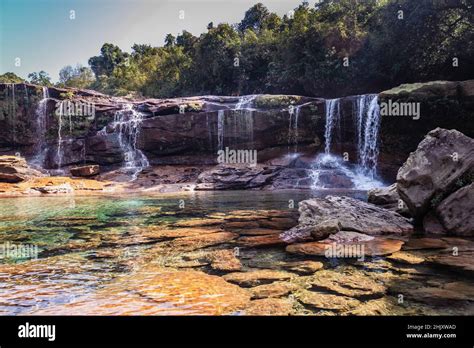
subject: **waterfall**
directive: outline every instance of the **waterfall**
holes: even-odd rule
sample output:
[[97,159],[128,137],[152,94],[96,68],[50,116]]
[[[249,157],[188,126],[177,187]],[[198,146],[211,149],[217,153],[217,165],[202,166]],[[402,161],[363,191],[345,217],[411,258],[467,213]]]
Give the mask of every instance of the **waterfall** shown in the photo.
[[124,168],[128,170],[132,170],[133,175],[133,180],[137,178],[137,176],[144,168],[149,166],[148,160],[141,150],[137,149],[137,143],[144,115],[134,109],[132,104],[126,104],[124,108],[116,112],[114,116],[114,120],[112,124],[115,133],[117,133],[120,146],[124,155]]
[[340,99],[332,99],[326,100],[325,105],[325,110],[326,121],[325,130],[325,153],[330,154],[331,143],[332,141],[334,129],[340,125],[340,115],[341,117],[340,108]]
[[224,148],[224,127],[225,115],[224,110],[219,110],[218,113],[218,150],[223,150]]
[[[290,147],[293,146],[293,153],[295,154],[297,153],[298,145],[298,121],[301,111],[301,107],[304,105],[299,105],[295,107],[291,106],[289,110],[289,118],[288,141],[288,154],[290,151]],[[294,114],[294,119],[293,117]]]
[[58,133],[57,152],[56,158],[57,162],[57,166],[59,170],[60,169],[62,164],[63,155],[62,146],[62,137],[61,133],[62,127],[62,122],[63,110],[61,107],[59,111],[58,126]]
[[335,134],[339,129],[341,122],[341,110],[340,99],[332,99],[326,100],[325,153],[317,157],[310,173],[313,189],[322,189],[326,188],[321,181],[321,173],[333,172],[336,175],[342,175],[350,179],[356,189],[369,189],[382,186],[384,184],[376,179],[376,169],[378,153],[378,135],[380,124],[380,115],[377,95],[358,95],[354,103],[353,111],[356,133],[355,140],[357,147],[357,162],[354,166],[340,157],[331,153],[331,146],[334,140]]
[[241,111],[237,114],[234,113],[234,140],[236,143],[239,135],[245,139],[249,144],[253,145],[254,137],[254,117],[253,113],[255,109],[253,107],[253,103],[257,95],[249,95],[241,97],[236,105],[234,110]]
[[42,167],[44,163],[45,153],[47,149],[45,147],[46,123],[47,111],[47,105],[49,97],[49,89],[46,87],[42,87],[42,99],[40,100],[36,109],[36,133],[38,137],[38,141],[36,145],[36,154],[31,162],[35,165]]
[[358,162],[361,171],[373,178],[376,174],[376,167],[379,150],[378,145],[378,135],[380,124],[380,109],[378,103],[378,96],[374,94],[366,95],[357,96],[356,103],[357,108],[355,120],[357,132],[358,158]]
[[239,100],[236,105],[235,108],[237,110],[247,109],[253,106],[253,102],[257,96],[258,95],[247,95],[239,98]]

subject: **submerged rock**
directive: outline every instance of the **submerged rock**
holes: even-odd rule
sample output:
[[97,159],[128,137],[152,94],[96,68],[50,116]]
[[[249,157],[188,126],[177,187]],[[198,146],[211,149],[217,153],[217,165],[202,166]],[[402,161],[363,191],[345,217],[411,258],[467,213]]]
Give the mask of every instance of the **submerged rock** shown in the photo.
[[298,300],[304,304],[318,310],[322,310],[345,311],[350,310],[355,308],[359,306],[361,302],[358,300],[350,297],[331,294],[323,293],[312,291],[303,290],[297,294]]
[[457,255],[453,255],[449,254],[430,257],[427,261],[431,263],[449,268],[455,271],[462,272],[469,274],[474,274],[474,252],[467,251],[465,252],[461,252]]
[[244,315],[259,316],[263,315],[280,316],[285,316],[290,315],[294,312],[292,304],[288,299],[274,298],[268,298],[266,299],[261,299],[250,301],[250,305],[244,310]]
[[363,258],[366,256],[380,256],[392,254],[400,250],[404,241],[379,237],[375,237],[353,232],[342,231],[324,240],[317,242],[312,242],[293,244],[286,247],[286,251],[293,254],[318,256],[332,258]]
[[250,295],[247,291],[227,282],[220,277],[206,274],[199,271],[178,271],[161,268],[151,265],[126,276],[120,277],[94,294],[83,297],[57,308],[53,306],[36,312],[36,314],[91,315],[222,315],[235,313],[247,307],[249,303]]
[[322,270],[317,272],[313,276],[309,277],[308,282],[312,287],[314,289],[321,289],[349,297],[361,299],[362,298],[374,298],[383,296],[386,290],[386,287],[370,278],[362,272],[354,270],[350,270],[342,272],[337,272],[333,270]]
[[253,299],[272,298],[276,298],[285,296],[292,292],[298,290],[299,286],[290,282],[274,282],[274,283],[257,286],[250,289],[251,296]]
[[242,265],[240,261],[236,256],[236,253],[232,250],[224,249],[226,250],[218,250],[207,254],[206,259],[211,263],[210,265],[212,269],[220,271],[230,272],[239,271],[242,269]]
[[286,272],[273,270],[255,270],[257,271],[240,272],[230,273],[223,276],[226,281],[237,284],[244,287],[250,287],[258,285],[271,283],[275,281],[284,280],[289,280],[292,276],[291,274]]

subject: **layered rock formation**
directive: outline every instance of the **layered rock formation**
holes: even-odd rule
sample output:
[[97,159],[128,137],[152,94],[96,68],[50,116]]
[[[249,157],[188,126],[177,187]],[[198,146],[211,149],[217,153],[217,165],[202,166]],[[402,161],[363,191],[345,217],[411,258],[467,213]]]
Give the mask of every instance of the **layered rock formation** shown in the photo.
[[[154,166],[165,165],[215,165],[217,161],[216,151],[225,147],[258,151],[258,164],[270,164],[296,152],[313,156],[323,150],[327,129],[328,104],[334,106],[332,133],[331,153],[348,158],[348,163],[360,162],[361,138],[361,126],[367,127],[367,122],[360,114],[368,111],[368,101],[374,100],[374,96],[354,96],[342,98],[329,104],[324,99],[282,95],[260,95],[244,97],[229,97],[207,96],[169,99],[154,99],[132,100],[108,96],[93,91],[72,89],[44,88],[29,84],[0,84],[0,152],[11,154],[18,152],[30,161],[49,169],[56,169],[73,165],[98,164],[104,172],[120,167],[132,167],[145,163]],[[418,120],[408,117],[380,117],[380,138],[371,140],[380,152],[377,167],[379,174],[389,181],[394,180],[398,168],[429,130],[441,126],[465,130],[467,136],[474,136],[473,116],[473,81],[458,82],[437,82],[404,86],[379,94],[379,102],[420,102],[421,114]],[[287,182],[309,188],[307,166],[295,162],[291,170],[280,171],[281,178],[271,187],[288,188]],[[350,187],[350,183],[344,175],[326,176],[323,171],[319,178],[329,186]],[[81,106],[93,111],[94,115],[77,112]],[[205,186],[220,187],[219,182],[213,183],[203,179]]]

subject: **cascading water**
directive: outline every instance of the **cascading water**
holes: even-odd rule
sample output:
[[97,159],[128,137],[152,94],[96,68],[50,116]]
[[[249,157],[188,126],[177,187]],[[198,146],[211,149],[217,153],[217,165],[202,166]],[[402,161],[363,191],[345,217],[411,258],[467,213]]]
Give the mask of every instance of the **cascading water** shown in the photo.
[[224,129],[225,115],[224,110],[219,110],[218,113],[218,150],[223,150],[224,146]]
[[60,170],[63,160],[62,162],[63,157],[62,144],[63,141],[62,136],[62,127],[63,107],[59,108],[58,117],[58,130],[57,151],[56,158],[57,166],[58,170]]
[[124,168],[128,171],[132,171],[132,180],[136,180],[137,176],[142,170],[150,165],[147,158],[142,151],[137,148],[137,142],[144,115],[134,109],[132,104],[126,104],[124,108],[116,112],[114,116],[114,120],[112,124],[115,133],[117,133],[120,146],[124,155]]
[[341,112],[340,99],[330,99],[326,101],[325,153],[317,157],[311,172],[311,177],[313,182],[312,187],[315,189],[321,189],[326,188],[324,183],[321,182],[321,173],[329,171],[333,171],[337,175],[342,175],[350,179],[353,184],[354,188],[363,190],[383,186],[383,183],[375,179],[376,175],[376,168],[378,153],[378,134],[380,123],[380,115],[377,95],[363,95],[357,97],[355,104],[355,125],[357,132],[358,161],[356,165],[351,166],[348,162],[343,160],[342,158],[331,153],[331,145],[334,139],[335,132],[339,129],[341,121]]
[[[248,144],[252,145],[254,140],[254,134],[253,130],[254,126],[254,112],[253,103],[257,95],[249,95],[247,96],[242,96],[237,103],[233,112],[233,132],[234,146],[236,146],[238,138],[244,139]],[[222,146],[223,144],[224,133],[222,130]]]
[[373,178],[375,177],[376,173],[377,160],[379,151],[378,144],[378,135],[380,124],[380,109],[378,103],[378,96],[374,94],[370,95],[364,95],[358,96],[356,101],[357,109],[355,120],[358,138],[358,162],[361,170],[367,175]]
[[340,99],[330,99],[326,101],[326,109],[325,114],[326,118],[325,135],[325,153],[329,155],[334,131],[340,124]]
[[[290,147],[293,146],[293,154],[297,154],[298,136],[298,121],[301,111],[301,109],[302,105],[299,105],[295,107],[292,106],[289,110],[289,118],[288,141],[288,154],[290,151]],[[294,114],[294,119],[293,117]]]
[[38,141],[36,147],[36,153],[32,161],[32,164],[42,167],[44,163],[44,159],[46,154],[45,138],[46,132],[47,105],[49,98],[49,89],[46,87],[42,87],[42,98],[38,104],[36,111],[36,133],[38,137]]

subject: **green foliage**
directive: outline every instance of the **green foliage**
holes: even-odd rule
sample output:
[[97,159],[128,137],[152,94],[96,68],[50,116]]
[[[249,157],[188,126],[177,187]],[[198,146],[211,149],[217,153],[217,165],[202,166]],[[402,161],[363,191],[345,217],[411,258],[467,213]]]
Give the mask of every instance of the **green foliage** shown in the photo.
[[59,80],[58,87],[72,87],[84,89],[85,88],[89,88],[95,80],[94,75],[92,71],[89,67],[84,67],[78,63],[75,67],[68,65],[61,69],[59,73]]
[[60,97],[63,99],[72,99],[74,97],[74,93],[75,92],[69,91],[61,93],[60,92]]
[[[257,93],[279,93],[331,97],[385,90],[403,83],[422,82],[432,80],[462,80],[474,78],[474,57],[473,0],[448,1],[414,0],[323,0],[312,6],[305,1],[290,14],[280,17],[259,3],[249,9],[240,23],[232,25],[208,23],[207,32],[197,37],[186,31],[176,36],[168,33],[163,47],[134,44],[131,53],[123,52],[119,47],[109,43],[103,45],[99,55],[89,59],[89,64],[95,76],[95,80],[90,87],[112,95],[141,95],[149,97],[168,97],[201,94],[239,95]],[[91,72],[65,67],[64,86],[86,87],[91,81]],[[459,66],[453,67],[453,58],[458,58]]]
[[41,72],[35,72],[28,74],[28,78],[30,79],[30,83],[45,86],[52,86],[52,83],[50,78],[48,74],[44,71],[39,71]]
[[7,73],[0,75],[0,83],[20,83],[25,82],[24,80],[15,74],[11,72],[7,72]]

